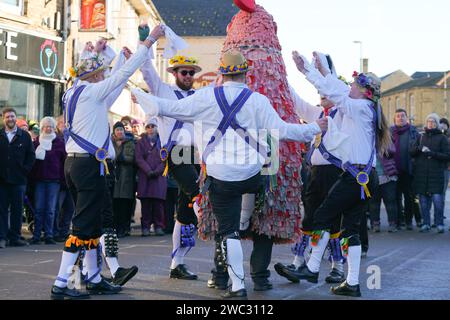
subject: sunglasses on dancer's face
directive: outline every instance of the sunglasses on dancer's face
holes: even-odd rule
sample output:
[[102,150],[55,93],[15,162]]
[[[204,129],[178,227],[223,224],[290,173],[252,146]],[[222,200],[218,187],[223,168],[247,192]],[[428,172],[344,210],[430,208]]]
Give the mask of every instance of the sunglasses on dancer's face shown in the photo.
[[193,77],[195,75],[195,71],[193,70],[187,71],[189,70],[183,70],[178,72],[183,76],[187,76],[188,74]]

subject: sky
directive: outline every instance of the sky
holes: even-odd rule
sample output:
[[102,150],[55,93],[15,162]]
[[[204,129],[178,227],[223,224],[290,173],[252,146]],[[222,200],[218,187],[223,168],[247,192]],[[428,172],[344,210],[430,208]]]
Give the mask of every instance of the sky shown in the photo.
[[287,69],[289,82],[304,99],[314,104],[319,102],[316,91],[297,70],[292,60],[292,51],[296,50],[311,60],[313,50],[330,54],[337,69],[337,73],[349,80],[354,70],[359,71],[360,45],[352,42],[362,41],[363,58],[369,58],[369,70],[381,77],[399,69],[410,75],[416,71],[441,71],[450,70],[450,0],[313,0],[256,0],[257,4],[262,5],[274,18],[278,26],[278,36],[282,46],[284,59]]

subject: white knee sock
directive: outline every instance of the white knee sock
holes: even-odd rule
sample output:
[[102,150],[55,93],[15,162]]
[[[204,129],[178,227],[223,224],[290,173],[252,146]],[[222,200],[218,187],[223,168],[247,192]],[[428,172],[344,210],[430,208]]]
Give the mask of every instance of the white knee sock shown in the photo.
[[332,269],[335,269],[343,273],[344,271],[344,265],[343,261],[335,261],[332,257]]
[[106,256],[104,235],[103,234],[100,238],[101,248],[102,246],[102,252],[112,276],[114,277],[115,274],[117,270],[120,266],[117,257],[108,257]]
[[330,237],[330,233],[325,231],[322,236],[317,245],[312,247],[312,251],[311,255],[307,264],[308,269],[312,272],[316,272],[315,273],[319,272],[321,260],[328,243]]
[[173,269],[176,268],[179,264],[184,264],[184,257],[189,249],[186,247],[181,247],[181,229],[182,225],[180,222],[176,221],[175,222],[174,228],[172,236],[173,244],[173,248],[172,253],[176,250],[177,250],[173,258],[172,257],[171,267],[169,268]]
[[[72,273],[72,270],[76,262],[79,255],[79,252],[74,253],[63,251],[60,267],[57,277],[66,280],[68,280]],[[58,287],[63,288],[67,287],[67,282],[57,280],[53,283]]]
[[255,206],[255,194],[244,194],[242,197],[242,204],[240,220],[240,230],[245,230],[249,227],[250,219],[253,213]]
[[349,246],[348,249],[348,254],[347,259],[348,269],[347,280],[346,280],[349,285],[355,285],[359,284],[359,274],[360,270],[361,252],[362,250],[360,245],[357,246]]
[[[86,263],[86,267],[88,278],[91,278],[94,274],[98,272],[99,267],[97,263],[97,249],[92,249],[90,250],[86,250],[86,253],[84,259]],[[94,283],[98,283],[102,280],[99,272],[94,278],[90,280],[90,282]]]
[[240,240],[236,239],[226,239],[227,251],[226,250],[227,257],[228,273],[232,282],[232,291],[237,291],[241,289],[245,288],[244,278],[243,257],[243,253],[241,244]]

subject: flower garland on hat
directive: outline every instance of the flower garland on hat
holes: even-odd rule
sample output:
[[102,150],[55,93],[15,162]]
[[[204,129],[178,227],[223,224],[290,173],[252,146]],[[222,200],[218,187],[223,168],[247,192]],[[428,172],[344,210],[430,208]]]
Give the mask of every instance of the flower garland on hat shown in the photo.
[[355,80],[355,81],[364,91],[365,96],[370,100],[376,103],[380,99],[381,93],[380,87],[379,84],[375,83],[374,79],[369,75],[363,73],[359,73],[355,70],[352,76]]
[[246,62],[242,63],[244,64],[236,65],[231,65],[227,66],[223,64],[220,65],[220,69],[219,67],[221,73],[224,74],[235,72],[243,72],[248,70],[248,63]]
[[192,57],[187,57],[180,55],[176,55],[169,60],[169,64],[172,65],[179,64],[183,65],[184,64],[197,64],[198,62],[198,60]]

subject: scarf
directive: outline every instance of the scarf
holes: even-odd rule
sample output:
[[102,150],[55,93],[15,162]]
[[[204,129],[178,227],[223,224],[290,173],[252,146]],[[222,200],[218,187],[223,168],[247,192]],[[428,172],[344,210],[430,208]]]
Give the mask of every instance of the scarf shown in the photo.
[[401,158],[400,157],[400,135],[404,134],[405,132],[409,131],[410,127],[410,123],[402,127],[400,127],[394,126],[393,133],[393,141],[394,139],[395,148],[397,151],[394,155],[395,163],[397,168],[400,169]]
[[52,132],[54,133],[48,134],[42,133],[39,137],[39,145],[36,149],[35,153],[36,155],[36,159],[40,160],[44,160],[45,159],[46,151],[50,151],[52,147],[52,142],[56,137],[56,133]]

